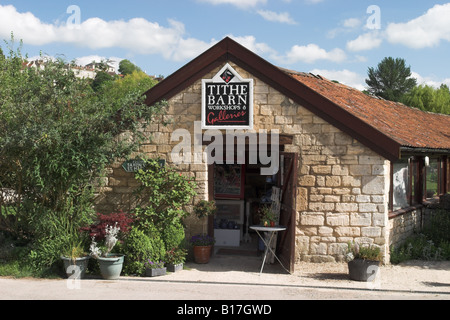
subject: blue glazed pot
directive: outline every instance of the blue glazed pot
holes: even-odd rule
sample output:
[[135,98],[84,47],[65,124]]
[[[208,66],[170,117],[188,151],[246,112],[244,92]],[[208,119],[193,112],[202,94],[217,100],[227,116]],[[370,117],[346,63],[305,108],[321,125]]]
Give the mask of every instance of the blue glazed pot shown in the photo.
[[109,280],[115,280],[119,279],[123,266],[124,259],[125,255],[115,254],[113,253],[108,255],[108,257],[99,257],[98,260],[101,274],[104,279]]
[[70,258],[62,256],[61,258],[63,261],[64,267],[64,271],[65,271],[68,278],[75,279],[84,279],[90,257],[88,256],[80,258],[77,258],[74,260]]

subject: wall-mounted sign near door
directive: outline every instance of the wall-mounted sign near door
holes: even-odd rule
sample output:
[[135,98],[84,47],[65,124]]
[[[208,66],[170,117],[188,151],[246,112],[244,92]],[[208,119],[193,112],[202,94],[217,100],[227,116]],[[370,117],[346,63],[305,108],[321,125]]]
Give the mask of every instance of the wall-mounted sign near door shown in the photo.
[[253,129],[253,79],[243,79],[228,63],[211,79],[202,79],[202,129]]
[[[145,168],[145,161],[141,159],[132,159],[127,161],[122,164],[122,167],[126,172],[131,173],[137,172],[140,170]],[[160,166],[163,167],[165,166],[166,162],[165,160],[161,159],[159,161]]]

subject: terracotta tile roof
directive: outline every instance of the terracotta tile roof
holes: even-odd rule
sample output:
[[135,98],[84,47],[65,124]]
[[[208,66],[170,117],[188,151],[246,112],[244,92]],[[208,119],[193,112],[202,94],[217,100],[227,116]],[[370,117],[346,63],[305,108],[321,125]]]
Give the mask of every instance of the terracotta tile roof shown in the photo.
[[450,116],[426,112],[397,103],[381,99],[367,95],[356,89],[340,84],[331,81],[319,76],[282,69],[286,73],[340,107],[386,135],[390,137],[404,147],[439,149],[450,149]]

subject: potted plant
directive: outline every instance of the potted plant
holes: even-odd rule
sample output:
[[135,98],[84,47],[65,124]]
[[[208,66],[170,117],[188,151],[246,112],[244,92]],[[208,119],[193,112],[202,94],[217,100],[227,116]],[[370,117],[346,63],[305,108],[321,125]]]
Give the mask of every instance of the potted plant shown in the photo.
[[176,247],[166,252],[167,270],[170,272],[176,272],[182,270],[186,258],[187,250]]
[[357,243],[348,243],[348,248],[347,252],[346,257],[348,264],[349,273],[350,279],[358,281],[373,281],[375,278],[380,266],[382,258],[380,248],[376,246],[365,245],[361,245]]
[[79,243],[73,244],[68,247],[61,256],[61,258],[63,261],[64,269],[68,278],[83,279],[85,275],[90,257],[85,251],[83,247],[83,243],[80,241]]
[[195,235],[190,239],[190,243],[193,245],[194,253],[194,259],[196,263],[201,264],[205,264],[209,262],[211,255],[212,246],[215,244],[215,238],[205,234],[201,234],[199,235]]
[[275,227],[277,218],[272,209],[271,206],[264,206],[260,208],[261,222],[264,227]]
[[111,253],[118,240],[118,236],[120,229],[116,223],[114,227],[107,225],[105,231],[106,235],[105,236],[104,245],[101,246],[97,246],[97,242],[95,241],[95,237],[92,237],[92,242],[90,248],[90,255],[98,260],[101,274],[104,279],[111,280],[117,280],[120,276],[122,270],[124,259],[124,255],[120,254]]
[[144,264],[146,268],[146,276],[149,277],[153,277],[162,276],[166,274],[167,267],[164,267],[164,262],[160,261],[158,262],[154,262],[149,259],[148,261],[144,263]]
[[196,215],[199,219],[213,215],[217,212],[217,208],[215,202],[215,201],[200,200],[194,207],[193,210]]

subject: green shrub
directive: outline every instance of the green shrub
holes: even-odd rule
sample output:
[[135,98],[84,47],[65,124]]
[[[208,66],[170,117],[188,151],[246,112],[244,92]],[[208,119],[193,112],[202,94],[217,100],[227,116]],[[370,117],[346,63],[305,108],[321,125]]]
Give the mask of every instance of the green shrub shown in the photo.
[[37,272],[40,272],[50,268],[54,264],[60,260],[60,257],[71,241],[69,236],[60,235],[62,236],[55,238],[42,238],[34,242],[29,253],[28,258],[29,264],[32,269]]
[[149,259],[153,261],[159,261],[163,259],[165,255],[164,243],[154,228],[146,232],[135,227],[131,230],[129,235],[124,241],[121,248],[121,253],[125,254],[125,260],[123,270],[124,273],[130,275],[132,274],[141,275],[145,272],[145,268],[144,263]]
[[196,185],[193,178],[186,177],[169,166],[161,166],[160,161],[153,159],[149,159],[145,161],[145,168],[139,171],[135,174],[135,178],[141,182],[141,187],[137,189],[138,197],[138,205],[136,209],[136,216],[144,228],[146,223],[156,226],[160,232],[169,226],[180,221],[190,214],[184,210],[184,206],[188,205],[196,194]]
[[173,248],[182,247],[184,246],[185,238],[185,232],[184,227],[179,221],[167,226],[161,233],[161,237],[164,243],[166,250],[167,251],[173,249]]

